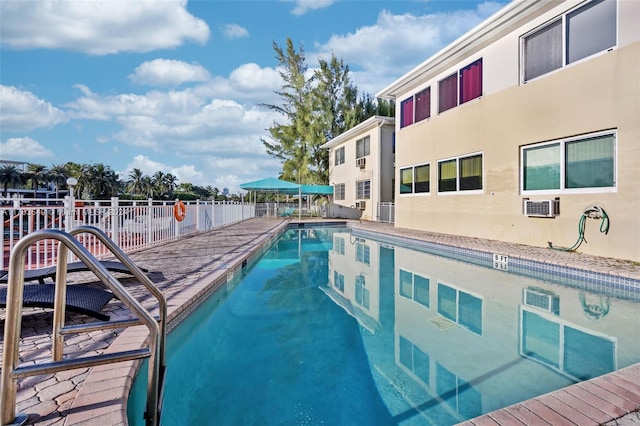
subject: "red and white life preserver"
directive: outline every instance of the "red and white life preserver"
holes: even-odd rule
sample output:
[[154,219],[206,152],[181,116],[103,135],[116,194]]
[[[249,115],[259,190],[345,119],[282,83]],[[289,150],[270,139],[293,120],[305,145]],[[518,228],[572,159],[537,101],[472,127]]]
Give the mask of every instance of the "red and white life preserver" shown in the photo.
[[174,205],[174,216],[177,221],[180,222],[186,217],[186,207],[185,205],[182,201],[178,200],[177,201]]

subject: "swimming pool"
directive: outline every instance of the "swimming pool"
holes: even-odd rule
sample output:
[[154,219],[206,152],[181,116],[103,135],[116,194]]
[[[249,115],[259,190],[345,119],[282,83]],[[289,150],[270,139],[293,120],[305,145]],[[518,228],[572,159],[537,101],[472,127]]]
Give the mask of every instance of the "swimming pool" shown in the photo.
[[[162,424],[365,424],[452,424],[640,361],[639,320],[640,297],[636,292],[622,291],[570,281],[571,287],[505,272],[516,266],[498,257],[484,267],[429,253],[399,241],[379,240],[369,235],[355,235],[347,228],[304,228],[287,230],[268,252],[204,304],[169,336],[167,383]],[[133,390],[129,406],[130,424],[141,424],[144,401],[144,386]]]

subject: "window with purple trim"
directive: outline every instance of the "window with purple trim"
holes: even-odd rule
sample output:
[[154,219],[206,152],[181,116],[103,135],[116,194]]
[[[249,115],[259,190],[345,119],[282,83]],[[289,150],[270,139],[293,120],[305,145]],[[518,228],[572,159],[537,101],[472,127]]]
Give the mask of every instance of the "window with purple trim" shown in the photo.
[[459,72],[453,74],[440,81],[438,86],[439,96],[439,113],[449,110],[461,104],[480,97],[483,89],[482,82],[482,57],[472,63],[460,69]]
[[465,67],[460,70],[460,104],[464,103],[473,99],[479,98],[482,94],[482,59],[480,59]]
[[401,102],[401,128],[411,125],[414,121],[414,100],[413,96]]
[[415,123],[430,117],[430,102],[431,98],[430,93],[430,87],[422,91],[418,92],[415,96]]
[[458,91],[457,82],[457,72],[444,79],[439,82],[439,114],[456,106],[457,106],[457,89]]

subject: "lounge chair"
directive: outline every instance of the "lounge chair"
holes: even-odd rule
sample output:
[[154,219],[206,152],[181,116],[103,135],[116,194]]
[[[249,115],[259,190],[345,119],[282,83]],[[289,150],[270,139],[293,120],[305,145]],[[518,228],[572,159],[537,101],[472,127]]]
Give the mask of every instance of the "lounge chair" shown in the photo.
[[[41,284],[45,284],[45,279],[48,278],[55,280],[56,272],[56,266],[37,269],[29,269],[24,271],[24,278],[25,282],[33,281],[37,281]],[[112,261],[104,260],[99,262],[109,271],[123,273],[133,275],[125,265],[117,261]],[[88,271],[90,270],[83,262],[79,261],[67,264],[67,273]],[[0,283],[8,283],[8,271],[4,270],[0,270]],[[140,268],[144,273],[149,272],[145,268]]]
[[[100,320],[108,321],[110,317],[101,313],[102,309],[114,296],[111,292],[99,289],[77,285],[68,285],[66,289],[66,310],[90,316]],[[33,285],[25,285],[23,292],[23,307],[54,308],[55,284],[35,284]],[[0,288],[0,308],[6,308],[7,292],[7,288]]]

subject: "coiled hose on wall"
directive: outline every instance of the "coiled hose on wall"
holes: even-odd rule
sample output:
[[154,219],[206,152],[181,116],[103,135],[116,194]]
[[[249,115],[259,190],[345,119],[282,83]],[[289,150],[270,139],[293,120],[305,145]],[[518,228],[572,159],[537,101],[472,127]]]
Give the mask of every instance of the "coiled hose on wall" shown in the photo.
[[599,219],[601,220],[599,230],[601,233],[608,234],[609,226],[610,223],[609,218],[606,212],[602,207],[595,205],[591,205],[585,208],[579,220],[578,227],[578,240],[570,247],[557,247],[553,246],[552,242],[548,242],[549,248],[562,251],[575,251],[583,242],[587,242],[585,238],[585,230],[587,218]]

